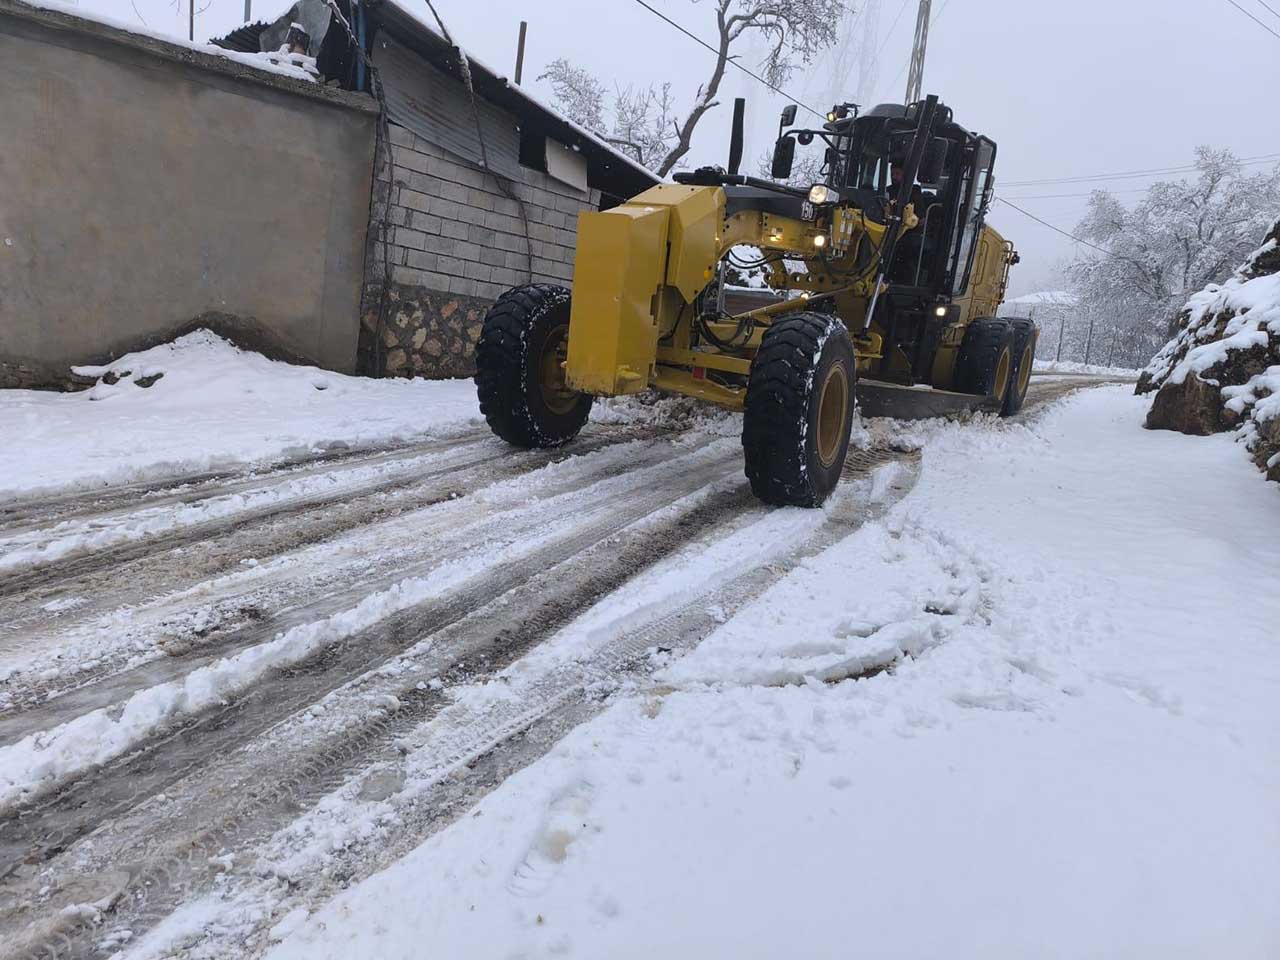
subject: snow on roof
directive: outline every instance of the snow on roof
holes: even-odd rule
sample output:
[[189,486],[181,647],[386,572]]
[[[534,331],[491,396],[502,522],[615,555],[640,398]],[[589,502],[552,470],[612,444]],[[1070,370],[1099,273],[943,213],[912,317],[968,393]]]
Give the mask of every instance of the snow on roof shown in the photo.
[[255,69],[293,79],[314,82],[314,76],[301,66],[283,61],[280,54],[247,53],[225,49],[208,42],[192,42],[182,37],[141,26],[137,24],[81,8],[74,3],[63,0],[20,0],[30,7],[47,10],[103,25],[117,30],[236,62]]
[[1078,304],[1078,297],[1066,291],[1059,290],[1057,291],[1039,291],[1006,300],[1005,304],[1040,305],[1053,305],[1074,306]]

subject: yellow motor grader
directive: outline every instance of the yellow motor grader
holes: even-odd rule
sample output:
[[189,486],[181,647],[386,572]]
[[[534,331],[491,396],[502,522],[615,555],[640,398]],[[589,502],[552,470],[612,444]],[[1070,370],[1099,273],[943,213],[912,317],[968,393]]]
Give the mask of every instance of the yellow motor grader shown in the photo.
[[[931,96],[910,105],[884,104],[860,114],[855,104],[835,105],[821,129],[794,129],[796,106],[784,109],[769,180],[738,174],[742,151],[742,103],[736,105],[728,171],[715,167],[682,173],[614,208],[579,215],[573,290],[538,283],[510,289],[488,311],[476,349],[476,382],[482,411],[496,435],[521,447],[547,447],[569,442],[586,422],[594,397],[633,394],[648,389],[692,396],[742,412],[745,471],[755,495],[773,505],[819,506],[837,484],[847,452],[858,377],[977,395],[1006,416],[1020,409],[1028,387],[1037,332],[1031,321],[995,317],[1017,256],[1011,244],[983,222],[992,196],[996,143],[955,123],[950,109]],[[775,302],[736,314],[724,310],[725,275],[730,267],[764,270],[769,287],[785,295]],[[823,181],[806,190],[788,185],[796,147],[817,141],[824,145]]]

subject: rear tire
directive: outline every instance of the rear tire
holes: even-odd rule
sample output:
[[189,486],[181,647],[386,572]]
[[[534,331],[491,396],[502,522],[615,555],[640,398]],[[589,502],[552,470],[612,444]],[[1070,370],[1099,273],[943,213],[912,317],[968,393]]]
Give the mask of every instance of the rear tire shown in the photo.
[[1001,408],[1001,415],[1006,417],[1014,415],[1022,408],[1028,391],[1034,363],[1034,356],[1039,333],[1031,319],[1009,318],[1009,323],[1014,333],[1012,377]]
[[565,383],[563,363],[567,342],[571,292],[561,286],[533,284],[514,288],[501,295],[486,314],[476,349],[476,383],[480,407],[492,431],[501,439],[524,448],[554,447],[568,442],[578,434],[588,418],[594,397],[570,390]]
[[813,313],[800,313],[779,319],[766,331],[750,372],[745,403],[742,439],[746,474],[755,496],[771,505],[815,507],[824,502],[839,481],[846,456],[853,417],[856,370],[852,344],[846,326],[836,317]]
[[1014,332],[1006,318],[978,318],[969,323],[964,336],[956,363],[956,387],[958,391],[983,396],[997,408],[1002,407],[1013,379],[1014,351]]

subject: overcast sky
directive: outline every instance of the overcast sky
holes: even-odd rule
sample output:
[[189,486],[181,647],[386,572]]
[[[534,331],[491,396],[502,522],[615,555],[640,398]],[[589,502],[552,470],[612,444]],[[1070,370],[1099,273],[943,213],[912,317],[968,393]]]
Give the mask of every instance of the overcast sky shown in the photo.
[[[1086,193],[1094,184],[1010,185],[1016,181],[1185,166],[1198,143],[1232,148],[1241,158],[1280,153],[1280,129],[1268,91],[1280,81],[1280,41],[1223,0],[934,0],[924,87],[951,105],[959,122],[998,141],[997,192],[1061,228],[1072,230],[1084,210],[1086,196],[1045,196]],[[513,71],[519,20],[530,22],[524,78],[549,99],[549,91],[535,79],[547,63],[561,55],[594,72],[609,86],[669,81],[686,105],[710,70],[711,54],[631,0],[434,0],[456,40],[500,73]],[[747,162],[767,151],[776,132],[776,115],[786,101],[737,71],[730,71],[718,108],[697,128],[692,163],[726,162],[728,121],[732,96],[748,97]],[[1054,284],[1056,264],[1071,254],[1072,242],[998,203],[990,219],[1023,253],[1023,263],[1013,273],[1014,295]],[[918,0],[879,0],[879,101],[902,100]],[[188,0],[78,0],[81,8],[136,22],[135,9],[153,29],[186,35]],[[244,0],[197,0],[197,39],[222,34],[243,19]],[[651,4],[707,40],[715,36],[710,2],[650,0]],[[801,69],[786,88],[821,110],[826,76]],[[1104,183],[1130,204],[1152,177]],[[278,16],[292,0],[253,0],[254,19]],[[1280,21],[1257,0],[1236,0],[1279,32]],[[425,0],[401,0],[428,17]],[[848,78],[848,97],[852,100],[856,77]]]

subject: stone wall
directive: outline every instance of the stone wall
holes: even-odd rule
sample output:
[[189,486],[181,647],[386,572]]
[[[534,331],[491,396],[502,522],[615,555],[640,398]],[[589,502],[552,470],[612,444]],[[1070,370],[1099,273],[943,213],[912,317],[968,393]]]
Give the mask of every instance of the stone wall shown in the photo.
[[0,385],[64,385],[69,365],[101,363],[174,335],[212,312],[230,317],[294,357],[347,373],[355,369],[377,112],[372,98],[261,71],[228,59],[54,11],[0,0],[0,299]]
[[[485,311],[503,291],[531,280],[568,286],[572,278],[577,213],[600,206],[599,190],[581,191],[542,172],[521,166],[521,182],[509,185],[523,203],[528,229],[528,240],[519,205],[500,191],[492,176],[396,124],[390,129],[395,161],[394,182],[387,184],[385,164],[379,164],[365,268],[360,367],[362,372],[440,378],[472,375],[474,346]],[[384,269],[378,226],[382,205],[390,198],[392,284],[379,344],[378,321]]]

